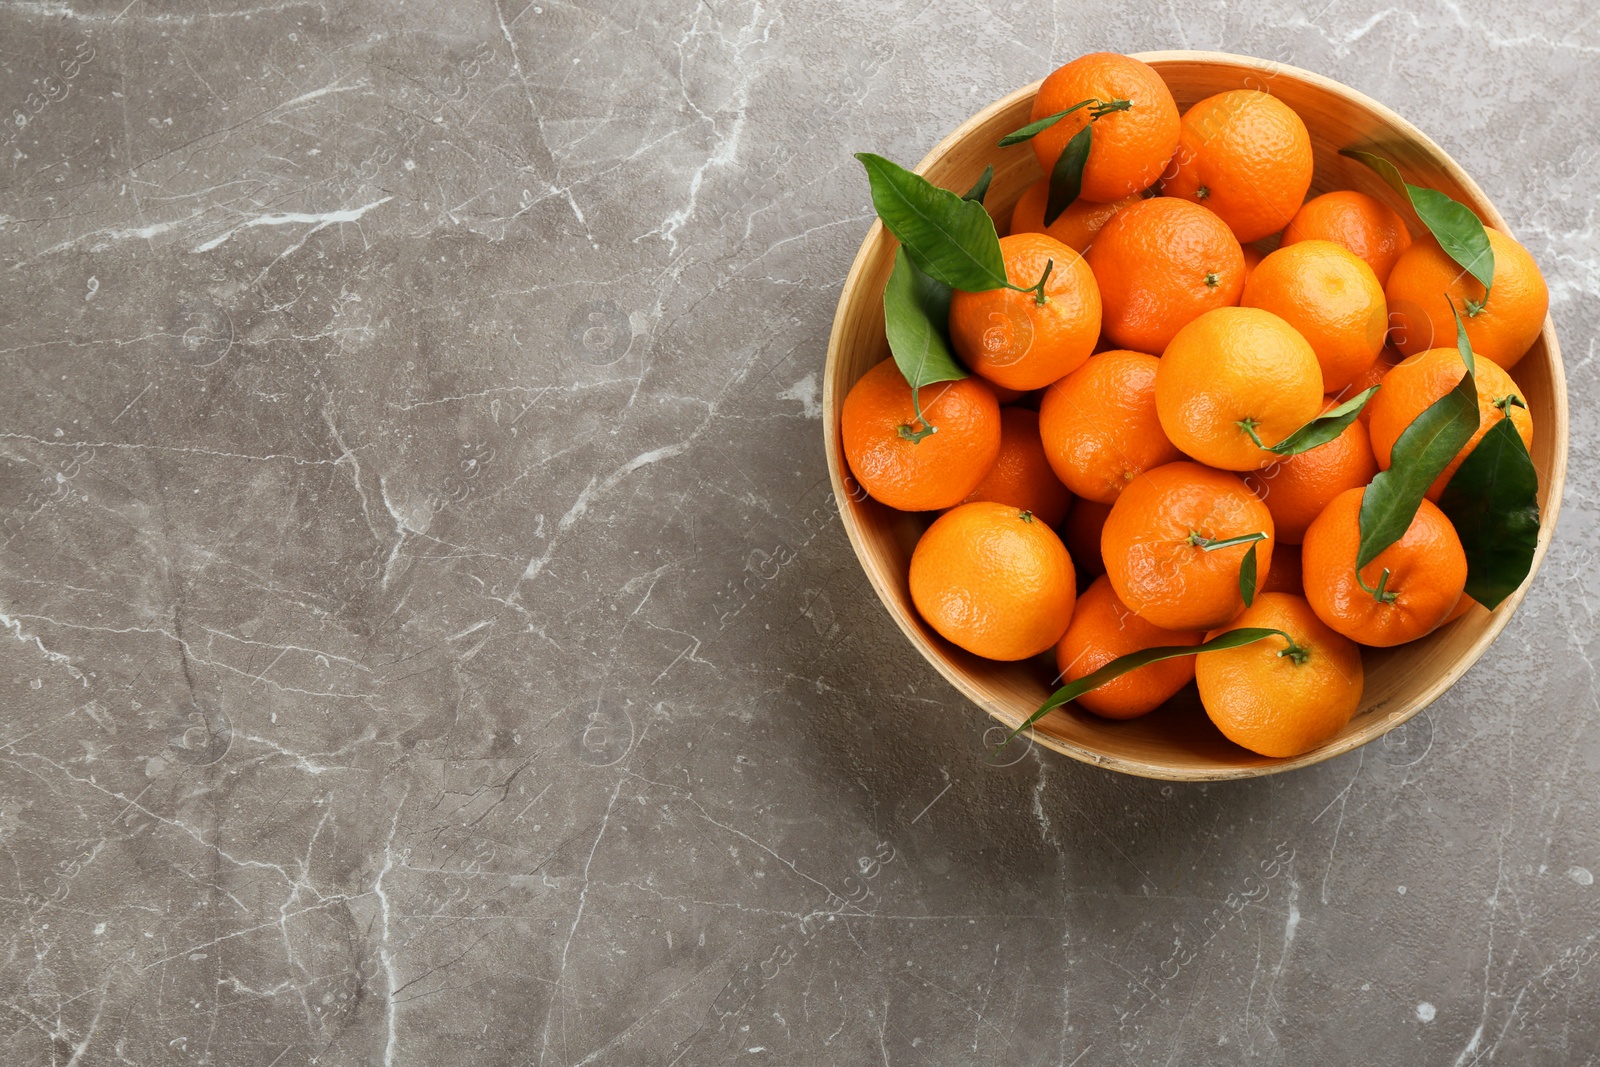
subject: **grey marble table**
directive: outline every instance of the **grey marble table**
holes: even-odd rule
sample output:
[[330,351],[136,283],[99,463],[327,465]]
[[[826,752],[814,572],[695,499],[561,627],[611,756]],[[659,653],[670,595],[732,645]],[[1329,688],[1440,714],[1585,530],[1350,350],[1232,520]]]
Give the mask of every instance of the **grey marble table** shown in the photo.
[[[1292,4],[824,3],[819,0],[411,0],[6,0],[0,4],[0,514],[0,921],[5,1065],[714,1064],[1582,1064],[1600,1060],[1600,732],[1596,731],[1597,192],[1600,24],[1591,5],[1425,1],[1414,11],[1336,0],[1309,16]],[[818,419],[821,361],[839,285],[871,216],[854,149],[912,161],[976,108],[1083,50],[1202,47],[1267,56],[1336,77],[1405,112],[1475,174],[1547,270],[1573,391],[1572,472],[1554,548],[1512,625],[1460,685],[1386,741],[1306,771],[1242,784],[1185,787],[1121,777],[1036,751],[986,763],[989,722],[917,657],[871,594],[830,501]]]

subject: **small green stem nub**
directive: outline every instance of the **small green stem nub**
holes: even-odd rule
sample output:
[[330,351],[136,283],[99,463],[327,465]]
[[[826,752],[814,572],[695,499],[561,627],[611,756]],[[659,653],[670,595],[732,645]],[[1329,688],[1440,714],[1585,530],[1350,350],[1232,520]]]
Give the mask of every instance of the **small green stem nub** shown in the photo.
[[1248,435],[1257,447],[1265,449],[1266,447],[1256,432],[1256,428],[1259,424],[1258,420],[1251,418],[1245,418],[1236,423],[1242,432]]
[[1210,288],[1215,288],[1220,282],[1220,276],[1215,272],[1207,272],[1204,277],[1205,284]]
[[1372,595],[1374,599],[1382,603],[1393,603],[1397,598],[1397,593],[1393,591],[1388,591],[1386,587],[1390,576],[1389,568],[1384,568],[1380,577],[1380,581],[1375,589],[1367,585],[1361,575],[1359,569],[1356,573],[1358,583],[1362,589]]
[[1488,297],[1487,293],[1483,301],[1475,301],[1468,299],[1464,301],[1468,317],[1472,318],[1477,316],[1485,309]]
[[1310,650],[1299,645],[1285,634],[1285,639],[1287,643],[1287,647],[1276,654],[1280,657],[1288,657],[1297,665],[1303,665],[1311,656]]
[[1503,415],[1509,415],[1509,409],[1513,406],[1520,407],[1526,410],[1527,406],[1520,396],[1513,393],[1495,399],[1492,404],[1501,411]]
[[1019,512],[1019,518],[1026,523],[1031,524],[1034,520],[1034,516],[1032,512],[1028,510],[1023,510]]
[[1126,99],[1120,99],[1097,104],[1091,109],[1091,119],[1097,119],[1113,112],[1126,111],[1132,107],[1132,102]]

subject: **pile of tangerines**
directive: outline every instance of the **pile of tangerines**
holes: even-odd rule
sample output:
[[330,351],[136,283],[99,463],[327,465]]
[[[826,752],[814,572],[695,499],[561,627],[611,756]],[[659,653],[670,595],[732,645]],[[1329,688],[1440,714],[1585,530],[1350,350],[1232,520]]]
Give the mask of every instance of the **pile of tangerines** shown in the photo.
[[[1374,197],[1346,189],[1305,200],[1313,177],[1313,153],[1304,121],[1274,95],[1254,90],[1223,92],[1180,112],[1157,71],[1129,57],[1100,52],[1066,64],[1041,83],[1032,118],[1069,113],[1030,137],[1044,173],[1051,176],[1077,133],[1094,124],[1075,199],[1046,225],[1050,177],[1023,194],[1000,241],[1009,288],[949,293],[947,341],[970,376],[912,388],[894,358],[878,364],[851,388],[842,410],[842,445],[855,480],[880,503],[909,512],[943,512],[922,535],[910,563],[909,590],[920,615],[944,638],[980,657],[1018,662],[1053,650],[1062,683],[1082,679],[1124,655],[1161,646],[1193,646],[1237,627],[1271,627],[1280,637],[1141,665],[1076,698],[1084,710],[1118,720],[1149,713],[1194,679],[1206,712],[1229,739],[1265,756],[1297,756],[1342,730],[1361,700],[1361,645],[1389,647],[1420,638],[1468,611],[1467,564],[1456,529],[1434,503],[1455,469],[1497,421],[1509,418],[1527,445],[1532,421],[1509,371],[1536,341],[1547,311],[1547,288],[1530,254],[1507,236],[1487,230],[1494,257],[1492,296],[1428,235],[1414,239],[1401,215]],[[1364,493],[1411,422],[1464,379],[1457,315],[1475,355],[1480,428],[1429,489],[1404,535],[1358,571],[1358,517]],[[1295,455],[1271,449],[1324,413],[1374,386],[1382,387],[1333,439]]]

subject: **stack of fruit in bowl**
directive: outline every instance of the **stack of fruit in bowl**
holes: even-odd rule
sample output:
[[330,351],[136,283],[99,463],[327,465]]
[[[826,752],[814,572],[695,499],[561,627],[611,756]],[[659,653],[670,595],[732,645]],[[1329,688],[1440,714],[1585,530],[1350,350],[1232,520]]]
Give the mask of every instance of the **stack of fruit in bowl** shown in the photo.
[[909,594],[917,612],[941,637],[979,657],[1017,662],[1052,653],[1060,687],[1023,726],[1069,702],[1109,720],[1143,716],[1193,680],[1206,713],[1227,738],[1265,757],[1297,757],[1339,733],[1362,702],[1362,646],[1387,648],[1422,638],[1480,603],[1491,610],[1520,586],[1532,566],[1540,525],[1531,415],[1510,371],[1540,336],[1549,296],[1531,255],[1443,192],[1410,184],[1389,160],[1348,145],[1344,154],[1374,169],[1414,210],[1421,233],[1384,202],[1352,189],[1312,197],[1313,145],[1301,116],[1269,92],[1221,91],[1181,111],[1158,71],[1131,57],[1098,52],[1064,65],[1039,86],[1029,123],[999,142],[1031,145],[1046,176],[1021,195],[1002,238],[984,205],[990,174],[963,194],[941,188],[879,156],[862,153],[876,210],[900,245],[881,298],[890,357],[851,386],[840,415],[841,451],[862,490],[891,509],[937,513],[909,559]]

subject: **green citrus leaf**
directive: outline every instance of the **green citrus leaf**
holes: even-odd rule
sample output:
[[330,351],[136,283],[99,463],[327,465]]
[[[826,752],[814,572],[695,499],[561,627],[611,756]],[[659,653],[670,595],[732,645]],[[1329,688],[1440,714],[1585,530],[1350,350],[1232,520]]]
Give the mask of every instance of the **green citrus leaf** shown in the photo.
[[1487,431],[1450,479],[1438,503],[1456,529],[1466,553],[1468,568],[1466,593],[1492,611],[1524,582],[1531,568],[1540,526],[1537,471],[1515,426],[1507,416]]
[[1425,409],[1402,433],[1392,448],[1390,468],[1379,473],[1364,491],[1359,517],[1360,538],[1356,566],[1358,572],[1406,533],[1428,488],[1476,431],[1479,420],[1474,360],[1460,317],[1456,314],[1458,350],[1467,370],[1454,389]]
[[965,378],[969,374],[954,357],[945,334],[952,291],[950,287],[924,274],[914,266],[903,247],[896,252],[895,264],[885,289],[883,298],[886,334],[895,362],[908,383],[915,389],[931,383]]
[[1046,208],[1043,219],[1045,225],[1049,227],[1078,197],[1081,190],[1083,172],[1091,148],[1093,123],[1087,125],[1070,139],[1058,158],[1052,170]]
[[994,176],[994,167],[990,165],[985,167],[985,169],[979,179],[967,193],[963,194],[961,199],[983,203]]
[[1335,439],[1358,417],[1360,412],[1382,386],[1375,385],[1342,404],[1307,423],[1276,444],[1266,450],[1282,456],[1291,456],[1312,450]]
[[1257,590],[1257,561],[1256,546],[1253,542],[1242,560],[1239,579],[1239,586],[1242,599],[1244,604],[1247,608],[1253,605]]
[[1245,627],[1227,631],[1210,640],[1191,646],[1160,646],[1145,649],[1122,656],[1081,678],[1060,688],[1034,713],[1008,736],[1008,742],[1051,711],[1068,703],[1088,692],[1131,671],[1155,662],[1210,651],[1240,647],[1275,635],[1293,643],[1286,633],[1278,629]]
[[874,206],[886,227],[899,239],[913,264],[925,274],[953,288],[977,292],[1005,287],[1008,279],[994,224],[981,203],[963,199],[884,158],[870,153],[856,153],[868,173]]
[[1027,141],[1055,124],[1065,117],[1082,108],[1096,102],[1093,98],[1080,102],[1067,109],[1033,122],[1003,137],[998,143],[998,147],[1006,147]]
[[1451,258],[1485,286],[1485,301],[1494,278],[1494,256],[1481,220],[1466,206],[1439,191],[1408,184],[1392,162],[1375,154],[1352,149],[1342,149],[1341,154],[1361,162],[1376,172],[1395,190],[1410,201],[1419,218]]

